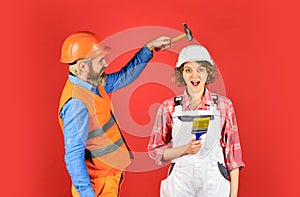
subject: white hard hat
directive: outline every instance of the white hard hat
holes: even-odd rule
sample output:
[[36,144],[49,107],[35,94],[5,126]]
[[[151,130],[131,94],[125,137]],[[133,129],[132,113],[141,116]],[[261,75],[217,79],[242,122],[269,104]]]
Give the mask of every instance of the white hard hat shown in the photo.
[[190,45],[182,49],[178,57],[178,60],[176,64],[176,67],[180,67],[183,63],[189,62],[200,61],[206,61],[210,63],[212,65],[214,65],[213,60],[212,60],[210,55],[206,48],[200,45]]

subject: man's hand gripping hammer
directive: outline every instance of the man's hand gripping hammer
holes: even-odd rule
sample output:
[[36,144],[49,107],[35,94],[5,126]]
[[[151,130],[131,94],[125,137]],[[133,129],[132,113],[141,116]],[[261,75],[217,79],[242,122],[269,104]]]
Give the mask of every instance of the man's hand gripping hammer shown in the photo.
[[[171,46],[176,42],[184,38],[188,39],[186,40],[188,41],[192,41],[193,39],[192,33],[191,31],[185,23],[183,23],[184,31],[184,33],[180,34],[177,36],[171,39],[171,42],[169,46]],[[155,51],[159,51],[159,50],[164,47],[160,47],[162,48],[155,48]]]

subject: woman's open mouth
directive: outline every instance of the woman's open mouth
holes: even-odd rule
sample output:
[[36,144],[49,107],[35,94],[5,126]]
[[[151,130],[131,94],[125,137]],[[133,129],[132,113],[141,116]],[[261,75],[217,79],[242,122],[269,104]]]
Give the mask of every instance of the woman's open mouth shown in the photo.
[[198,86],[200,83],[200,81],[191,81],[191,84],[194,86]]

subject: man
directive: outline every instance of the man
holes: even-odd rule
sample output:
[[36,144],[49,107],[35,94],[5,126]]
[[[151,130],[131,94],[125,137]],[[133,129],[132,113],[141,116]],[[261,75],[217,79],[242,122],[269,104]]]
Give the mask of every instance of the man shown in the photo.
[[97,196],[110,197],[118,196],[124,168],[129,165],[131,158],[130,150],[125,141],[115,118],[111,102],[107,94],[126,86],[136,79],[145,67],[152,57],[154,49],[165,49],[169,47],[171,43],[171,39],[165,36],[161,36],[148,43],[138,51],[132,59],[118,72],[110,74],[103,73],[108,65],[105,60],[106,54],[110,51],[110,47],[100,45],[94,34],[90,32],[78,32],[67,37],[62,46],[60,62],[69,64],[69,74],[68,79],[62,93],[59,106],[59,122],[64,134],[65,158],[66,166],[72,181],[72,196],[93,197]]
[[[157,165],[162,166],[171,163],[168,177],[161,182],[160,195],[162,197],[192,196],[211,197],[237,197],[238,191],[239,169],[245,165],[242,159],[237,123],[232,103],[228,98],[209,92],[207,85],[213,83],[215,79],[217,68],[212,59],[208,51],[201,45],[191,45],[181,49],[175,69],[174,78],[175,83],[179,86],[186,86],[186,90],[183,94],[176,97],[165,100],[161,105],[158,110],[156,119],[148,145],[149,156],[156,161]],[[197,135],[195,140],[192,132]],[[201,135],[200,140],[196,140]]]

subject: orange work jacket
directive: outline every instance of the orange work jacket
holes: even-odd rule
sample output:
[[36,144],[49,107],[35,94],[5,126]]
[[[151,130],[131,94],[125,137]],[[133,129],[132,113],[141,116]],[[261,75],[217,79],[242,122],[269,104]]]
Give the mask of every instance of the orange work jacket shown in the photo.
[[[117,171],[121,171],[129,165],[131,160],[129,153],[129,148],[124,140],[120,130],[113,114],[113,111],[110,99],[103,86],[99,86],[98,89],[101,96],[99,96],[88,90],[80,86],[72,84],[68,79],[62,93],[59,106],[59,113],[67,101],[72,98],[76,98],[82,101],[85,105],[87,107],[89,119],[88,124],[88,138],[86,143],[85,156],[85,161],[90,178],[97,178],[110,175]],[[61,117],[59,115],[59,121],[62,131],[64,127]]]

